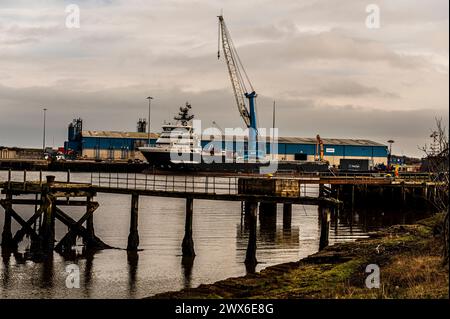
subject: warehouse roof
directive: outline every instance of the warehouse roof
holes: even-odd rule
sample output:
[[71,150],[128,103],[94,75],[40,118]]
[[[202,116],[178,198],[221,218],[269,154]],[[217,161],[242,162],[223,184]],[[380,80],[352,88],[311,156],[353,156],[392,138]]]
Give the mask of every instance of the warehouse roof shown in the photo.
[[[120,138],[143,139],[148,139],[148,133],[136,132],[105,131],[82,131],[82,136],[85,137],[110,138]],[[376,142],[370,140],[362,139],[353,139],[331,138],[322,138],[323,143],[326,145],[337,145],[360,146],[378,146],[382,147],[386,145]],[[294,137],[278,137],[278,143],[297,144],[316,144],[316,138]],[[155,139],[159,137],[159,134],[151,133],[151,138]],[[203,137],[203,140],[209,140],[211,139]],[[228,136],[226,140],[230,140]]]
[[[82,131],[82,136],[85,137],[109,138],[121,138],[142,139],[148,139],[148,133],[142,132],[131,132],[109,131],[92,131],[88,130],[90,131]],[[150,137],[153,138],[158,138],[159,134],[151,133]]]
[[[323,143],[329,145],[334,145],[369,146],[386,146],[386,145],[376,142],[370,140],[362,139],[353,139],[331,138],[322,138]],[[282,143],[305,144],[316,144],[316,138],[289,137],[279,137],[278,141]]]

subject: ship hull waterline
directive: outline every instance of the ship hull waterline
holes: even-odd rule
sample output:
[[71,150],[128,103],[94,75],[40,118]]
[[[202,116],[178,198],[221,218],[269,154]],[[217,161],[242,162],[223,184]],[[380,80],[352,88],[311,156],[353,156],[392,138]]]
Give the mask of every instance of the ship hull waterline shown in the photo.
[[302,172],[323,172],[328,171],[328,164],[324,162],[298,161],[285,161],[265,162],[249,161],[228,159],[221,155],[201,155],[200,153],[174,152],[167,152],[140,150],[150,165],[158,169],[170,170],[187,171],[234,172],[254,172],[265,171],[270,172],[271,168],[276,171],[280,170]]

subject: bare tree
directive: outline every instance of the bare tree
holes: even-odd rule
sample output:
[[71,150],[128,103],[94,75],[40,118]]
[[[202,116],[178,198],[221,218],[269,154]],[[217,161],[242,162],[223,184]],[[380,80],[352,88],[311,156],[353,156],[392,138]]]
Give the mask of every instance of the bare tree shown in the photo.
[[447,130],[442,122],[442,118],[435,118],[436,126],[429,138],[432,139],[431,143],[420,148],[424,152],[426,156],[423,163],[423,167],[429,172],[430,172],[434,182],[436,183],[436,196],[433,198],[432,203],[438,211],[442,212],[446,215],[443,221],[443,249],[444,263],[448,264],[449,258],[448,250],[449,248],[449,191],[449,138]]

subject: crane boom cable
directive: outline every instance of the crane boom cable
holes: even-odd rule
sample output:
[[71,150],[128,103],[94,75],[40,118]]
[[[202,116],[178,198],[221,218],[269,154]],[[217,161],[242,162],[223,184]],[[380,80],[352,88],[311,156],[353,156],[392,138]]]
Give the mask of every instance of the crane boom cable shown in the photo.
[[[230,37],[233,49],[234,49],[237,60],[240,66],[239,72],[242,68],[242,71],[244,74],[248,84],[249,84],[252,93],[254,90],[252,84],[249,78],[241,60],[238,54],[233,42],[232,43],[232,38]],[[244,80],[242,83],[245,85],[245,84]],[[248,92],[247,89],[246,92]]]
[[[248,92],[246,87],[245,82],[242,75],[241,70],[243,67],[241,63],[240,62],[239,56],[233,42],[230,34],[228,28],[225,26],[229,41],[231,45],[230,46],[230,47],[232,51],[233,60],[236,62],[237,60],[237,70],[240,82],[240,84],[243,89],[243,91],[247,93]],[[240,64],[240,68],[239,66]]]
[[[240,85],[243,92],[248,92],[241,71],[243,68],[242,63],[240,68],[239,66],[240,62],[239,55],[238,55],[230,34],[228,29],[224,23],[225,33],[226,31],[228,41],[230,45],[231,52],[231,56],[236,66],[237,74],[239,79],[239,85]],[[239,63],[236,65],[236,61]]]
[[[250,116],[248,111],[245,105],[244,97],[245,87],[244,83],[234,56],[233,51],[234,47],[225,24],[222,17],[219,17],[219,26],[222,43],[222,47],[227,65],[237,105],[240,113],[247,127],[251,126],[250,125]],[[219,37],[219,43],[220,41],[220,35]]]

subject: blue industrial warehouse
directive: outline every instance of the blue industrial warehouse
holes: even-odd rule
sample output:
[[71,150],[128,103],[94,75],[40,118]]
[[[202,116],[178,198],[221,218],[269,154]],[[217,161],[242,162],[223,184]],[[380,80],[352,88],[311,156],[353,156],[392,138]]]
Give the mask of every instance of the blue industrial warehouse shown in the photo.
[[[65,148],[67,153],[72,153],[81,158],[103,160],[109,159],[113,160],[144,159],[138,148],[148,144],[149,140],[149,135],[144,130],[140,132],[96,131],[86,130],[82,130],[82,121],[78,119],[69,125],[68,141],[65,142]],[[362,139],[347,139],[323,138],[321,140],[323,144],[323,159],[336,166],[340,164],[341,159],[368,159],[372,167],[379,164],[387,164],[388,150],[387,146],[373,141]],[[280,137],[278,140],[278,149],[276,155],[277,158],[283,160],[305,160],[314,161],[318,156],[317,138],[285,137]],[[150,136],[150,144],[154,144],[159,135],[152,133]],[[209,140],[202,140],[202,148],[212,141]],[[236,150],[236,142],[233,142],[233,149]],[[222,146],[225,150],[225,141]]]

